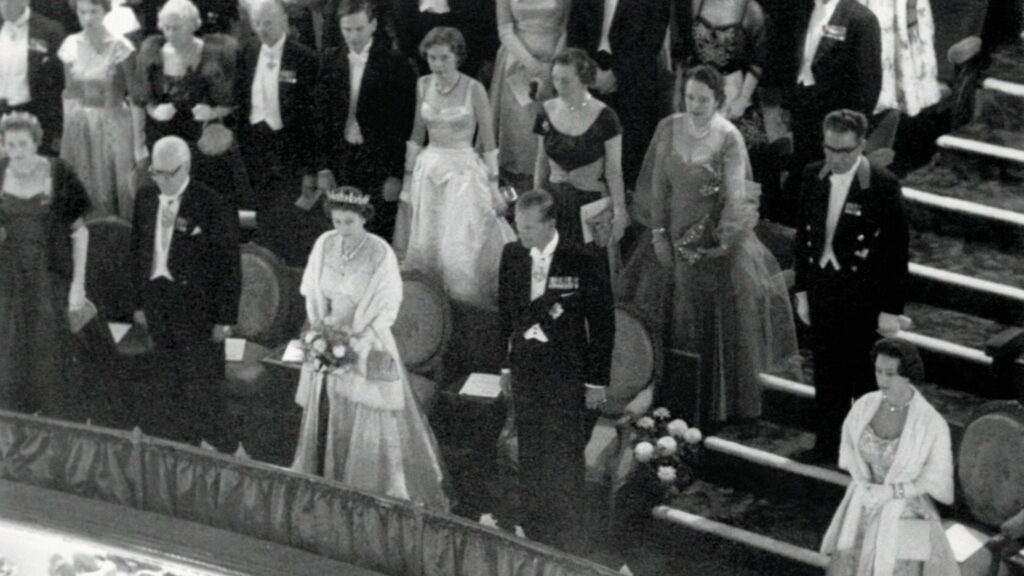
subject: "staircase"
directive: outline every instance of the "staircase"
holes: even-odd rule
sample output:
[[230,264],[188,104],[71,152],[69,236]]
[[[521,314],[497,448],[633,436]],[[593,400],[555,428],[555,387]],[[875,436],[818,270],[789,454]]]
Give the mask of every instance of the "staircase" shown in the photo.
[[[973,410],[992,399],[1016,397],[1024,369],[1018,345],[1024,320],[1024,83],[1023,49],[1014,46],[1007,54],[993,58],[993,66],[980,89],[974,122],[937,139],[934,161],[903,178],[904,205],[911,224],[911,277],[906,314],[914,320],[913,329],[898,336],[916,344],[924,357],[929,383],[920,391],[948,419],[956,452]],[[698,480],[674,500],[653,510],[655,520],[759,551],[773,568],[764,574],[822,574],[828,560],[816,550],[850,479],[846,472],[798,463],[791,456],[813,445],[814,387],[766,374],[760,380],[765,397],[763,416],[759,421],[728,425],[705,439],[705,464]],[[792,257],[777,247],[786,245],[787,232],[762,228],[758,232],[784,265]],[[977,526],[960,498],[951,509],[942,510],[944,520],[960,522],[991,534],[993,527]]]

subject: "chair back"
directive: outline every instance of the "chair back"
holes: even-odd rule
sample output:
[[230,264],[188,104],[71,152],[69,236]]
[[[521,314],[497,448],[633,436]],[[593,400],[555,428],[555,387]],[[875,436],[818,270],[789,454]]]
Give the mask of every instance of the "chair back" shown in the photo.
[[965,503],[972,515],[978,520],[994,528],[1024,509],[1024,448],[1024,406],[1015,401],[993,401],[980,406],[974,413],[966,428],[959,448],[958,473]]

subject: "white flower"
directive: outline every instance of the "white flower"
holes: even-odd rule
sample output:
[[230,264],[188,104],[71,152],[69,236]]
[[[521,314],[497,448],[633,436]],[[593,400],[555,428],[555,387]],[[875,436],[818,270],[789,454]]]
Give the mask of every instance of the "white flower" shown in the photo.
[[668,423],[667,428],[668,433],[674,437],[681,438],[688,429],[688,425],[684,420],[680,419],[675,419]]
[[314,351],[321,354],[325,352],[327,348],[327,344],[325,340],[321,339],[316,339],[312,345]]
[[333,356],[339,359],[344,357],[347,351],[346,347],[342,344],[338,344],[333,347],[331,351]]
[[676,440],[670,436],[663,436],[657,442],[657,451],[660,456],[670,456],[675,454],[678,448]]
[[683,435],[683,439],[686,443],[691,444],[697,444],[701,442],[703,438],[700,430],[696,428],[690,428],[685,431]]
[[654,418],[667,420],[671,417],[671,413],[667,408],[663,407],[658,407],[660,408],[655,409],[652,414]]
[[646,430],[653,430],[655,423],[651,417],[645,416],[639,419],[636,424],[638,428]]
[[549,314],[553,319],[557,319],[564,313],[564,309],[560,303],[556,302],[549,310]]
[[307,345],[311,344],[317,339],[319,335],[314,331],[309,331],[305,333],[303,340]]
[[657,472],[658,479],[667,484],[675,482],[677,477],[677,472],[674,466],[659,466]]
[[641,463],[647,463],[653,458],[655,450],[654,446],[648,442],[640,442],[635,447],[634,452],[636,460]]

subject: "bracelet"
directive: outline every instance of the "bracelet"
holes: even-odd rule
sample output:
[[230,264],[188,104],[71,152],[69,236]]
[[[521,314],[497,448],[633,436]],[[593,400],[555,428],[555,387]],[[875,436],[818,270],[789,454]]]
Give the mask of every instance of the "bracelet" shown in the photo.
[[667,233],[665,227],[658,227],[660,228],[655,228],[651,230],[652,234],[661,234],[663,235]]

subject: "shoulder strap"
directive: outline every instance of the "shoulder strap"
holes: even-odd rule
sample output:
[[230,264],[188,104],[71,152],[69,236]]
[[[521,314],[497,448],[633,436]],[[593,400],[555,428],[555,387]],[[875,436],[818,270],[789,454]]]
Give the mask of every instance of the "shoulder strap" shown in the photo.
[[464,100],[464,104],[467,108],[471,106],[472,100],[473,85],[473,81],[470,77],[463,75],[467,78],[468,82],[467,81],[466,94]]

